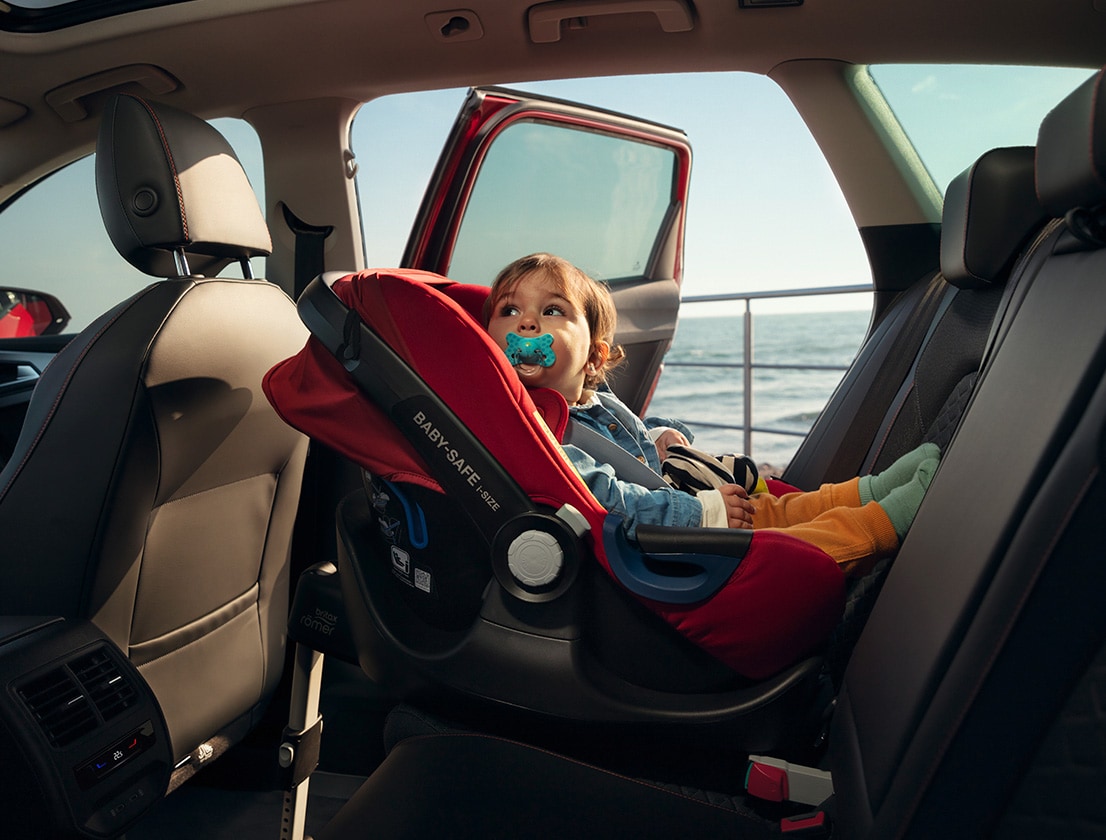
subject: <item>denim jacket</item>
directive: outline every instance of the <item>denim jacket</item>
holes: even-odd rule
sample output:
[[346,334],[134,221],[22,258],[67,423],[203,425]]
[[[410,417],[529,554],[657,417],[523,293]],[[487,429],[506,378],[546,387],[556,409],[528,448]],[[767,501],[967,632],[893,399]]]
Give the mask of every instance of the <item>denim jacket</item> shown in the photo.
[[[598,461],[578,447],[566,443],[564,451],[596,499],[610,512],[622,516],[627,535],[633,539],[638,523],[667,526],[696,527],[701,523],[703,511],[701,502],[692,495],[672,489],[650,490],[639,485],[619,480],[611,466]],[[650,417],[642,421],[604,385],[586,405],[569,407],[573,418],[616,443],[659,473],[661,465],[650,433],[651,429],[669,427],[680,430],[692,441],[692,433],[681,421],[664,418]]]

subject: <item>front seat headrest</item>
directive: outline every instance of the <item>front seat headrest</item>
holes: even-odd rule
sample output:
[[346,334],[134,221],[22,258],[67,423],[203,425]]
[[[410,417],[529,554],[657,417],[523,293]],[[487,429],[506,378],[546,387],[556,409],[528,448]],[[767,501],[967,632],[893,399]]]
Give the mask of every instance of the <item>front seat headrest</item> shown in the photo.
[[[146,274],[162,277],[178,277],[186,274],[214,276],[231,262],[271,254],[271,239],[253,190],[232,148],[218,131],[203,120],[171,107],[124,94],[111,97],[105,109],[97,144],[96,185],[101,214],[113,244],[126,260]],[[178,257],[187,259],[186,269]]]

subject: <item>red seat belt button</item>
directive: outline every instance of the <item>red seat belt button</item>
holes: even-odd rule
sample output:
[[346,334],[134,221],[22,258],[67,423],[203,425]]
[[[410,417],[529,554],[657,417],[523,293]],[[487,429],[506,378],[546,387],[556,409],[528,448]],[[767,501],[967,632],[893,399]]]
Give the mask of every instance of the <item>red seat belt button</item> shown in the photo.
[[788,801],[789,795],[787,773],[785,769],[754,761],[749,764],[746,779],[746,790],[751,795],[767,801],[781,802]]

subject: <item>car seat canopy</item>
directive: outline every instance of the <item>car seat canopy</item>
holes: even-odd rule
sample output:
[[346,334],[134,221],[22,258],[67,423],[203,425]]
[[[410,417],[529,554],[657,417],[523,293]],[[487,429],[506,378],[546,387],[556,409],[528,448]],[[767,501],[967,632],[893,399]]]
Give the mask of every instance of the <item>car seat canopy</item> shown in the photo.
[[[543,413],[562,426],[568,407],[558,408],[553,393],[540,396],[541,411],[490,339],[457,303],[436,291],[458,285],[436,275],[412,270],[400,273],[368,272],[337,280],[331,290],[362,317],[458,416],[479,440],[494,440],[503,426],[514,429],[512,437],[497,442],[495,456],[532,496],[541,498],[546,483],[574,482],[574,474],[554,456],[556,443],[543,428]],[[318,340],[310,340],[302,352],[274,368],[266,379],[267,391],[287,423],[306,429],[373,474],[389,480],[410,482],[441,491],[440,482],[391,420],[398,407],[381,407],[362,391],[340,363]],[[451,450],[453,441],[439,440],[442,449]],[[463,297],[468,289],[455,291]]]

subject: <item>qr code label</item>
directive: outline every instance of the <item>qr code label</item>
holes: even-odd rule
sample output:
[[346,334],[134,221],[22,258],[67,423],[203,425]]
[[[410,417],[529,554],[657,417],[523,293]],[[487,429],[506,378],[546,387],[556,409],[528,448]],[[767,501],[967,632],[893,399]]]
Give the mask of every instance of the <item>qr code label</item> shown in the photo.
[[414,574],[414,584],[416,588],[427,593],[431,593],[431,584],[432,580],[430,572],[415,567]]

